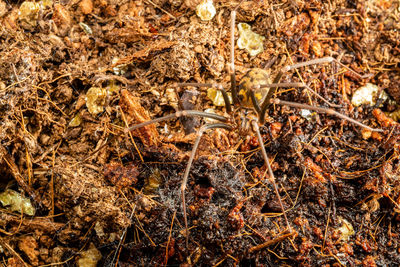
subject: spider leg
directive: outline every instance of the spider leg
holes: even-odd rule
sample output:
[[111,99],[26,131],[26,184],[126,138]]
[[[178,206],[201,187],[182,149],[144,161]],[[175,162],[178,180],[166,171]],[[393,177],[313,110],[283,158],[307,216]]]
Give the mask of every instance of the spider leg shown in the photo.
[[236,86],[235,68],[234,59],[234,46],[235,39],[234,41],[235,29],[236,13],[238,8],[243,1],[243,0],[236,6],[236,8],[235,9],[231,11],[231,15],[230,36],[230,65],[229,70],[231,85],[232,96],[233,100],[233,104],[240,104],[238,93]]
[[130,127],[125,129],[125,132],[127,132],[146,126],[151,124],[168,120],[175,118],[180,118],[178,117],[186,116],[191,117],[196,116],[209,118],[224,122],[228,122],[228,118],[225,117],[217,114],[204,112],[195,110],[184,110],[182,111],[178,111],[175,113],[167,115],[163,117],[157,118],[149,121],[134,125]]
[[251,90],[247,93],[249,93],[251,101],[252,101],[253,106],[257,113],[258,114],[260,114],[261,110],[260,105],[259,107],[258,101],[255,95],[254,90]]
[[177,83],[176,86],[179,87],[191,86],[196,87],[205,87],[214,88],[220,91],[222,91],[221,92],[223,96],[226,108],[227,113],[229,113],[229,115],[232,111],[232,107],[230,102],[229,97],[226,91],[221,84],[211,83]]
[[265,149],[263,140],[261,136],[257,120],[253,120],[252,123],[253,128],[256,133],[258,141],[259,142],[263,158],[267,167],[270,179],[273,185],[275,193],[278,199],[281,210],[288,228],[289,232],[292,230],[289,223],[288,219],[286,215],[286,212],[284,207],[278,190],[273,172]]
[[201,138],[203,134],[206,130],[218,128],[223,128],[228,130],[232,130],[233,128],[232,126],[224,123],[216,123],[212,124],[207,124],[201,127],[198,132],[197,135],[195,142],[192,149],[188,163],[186,167],[184,175],[182,180],[181,189],[180,187],[181,192],[182,206],[184,215],[184,219],[186,236],[186,246],[188,249],[188,240],[189,234],[187,216],[185,198],[185,190],[186,190],[189,173],[193,161]]
[[325,113],[330,115],[334,115],[338,117],[346,120],[359,126],[374,132],[383,132],[383,130],[382,129],[372,128],[360,122],[349,117],[334,110],[329,108],[319,107],[304,104],[296,103],[297,102],[284,101],[277,98],[273,99],[271,99],[271,103],[279,105],[285,105],[297,108],[304,109],[313,110],[321,113]]
[[[186,237],[186,247],[188,247],[188,227],[186,207],[185,200],[185,193],[189,172],[195,155],[201,138],[203,134],[206,130],[218,128],[223,128],[228,130],[232,130],[234,126],[224,123],[214,123],[212,124],[207,124],[201,127],[198,132],[188,163],[186,167],[181,186],[181,194],[185,225]],[[209,118],[221,121],[222,122],[227,122],[228,118],[216,114],[210,113],[194,110],[184,110],[182,111],[178,111],[175,113],[171,114],[145,122],[137,124],[125,129],[125,133],[154,123],[165,121],[174,118],[178,118],[182,116],[197,116]]]
[[367,78],[371,76],[371,74],[362,75],[345,65],[335,58],[333,57],[322,57],[324,58],[320,58],[303,62],[298,63],[284,67],[282,71],[283,73],[298,68],[306,66],[319,64],[330,63],[334,62],[349,71],[353,73],[353,74],[361,79],[363,79]]
[[316,92],[316,91],[311,88],[307,84],[301,83],[295,82],[297,83],[280,83],[266,84],[260,85],[253,87],[253,89],[264,88],[269,88],[288,87],[296,87],[300,88],[302,87],[304,88],[313,94],[327,104],[332,107],[340,107],[340,105],[338,105],[331,103],[323,97]]
[[[361,79],[364,79],[370,77],[370,74],[365,75],[361,75],[336,59],[332,57],[322,57],[324,58],[320,58],[303,62],[298,63],[291,65],[286,66],[280,70],[280,71],[273,81],[273,85],[279,83],[280,79],[282,78],[283,74],[294,69],[311,65],[330,63],[334,62],[347,70],[353,73],[353,74]],[[274,89],[269,91],[263,102],[261,106],[260,118],[260,122],[263,123],[265,118],[265,114],[267,109],[271,103],[270,99],[275,92],[277,87],[274,87]]]

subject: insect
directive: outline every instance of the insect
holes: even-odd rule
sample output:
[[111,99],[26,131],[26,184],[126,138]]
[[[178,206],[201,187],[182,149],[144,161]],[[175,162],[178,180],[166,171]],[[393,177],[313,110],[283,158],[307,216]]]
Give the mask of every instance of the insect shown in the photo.
[[[371,131],[382,132],[381,129],[372,128],[345,115],[338,112],[333,109],[334,105],[330,103],[314,92],[305,83],[281,83],[280,80],[285,73],[295,69],[312,65],[331,63],[335,63],[360,78],[366,77],[359,74],[332,57],[325,57],[307,61],[287,66],[281,69],[277,75],[272,79],[266,70],[257,68],[252,69],[247,72],[237,85],[236,79],[234,59],[234,42],[236,14],[239,5],[231,11],[230,40],[230,64],[229,68],[230,80],[230,90],[232,94],[232,105],[226,89],[223,85],[215,83],[179,83],[175,85],[178,87],[212,87],[220,91],[223,96],[227,113],[226,116],[194,110],[184,110],[162,117],[131,126],[125,131],[131,131],[151,124],[185,116],[190,117],[195,117],[195,116],[214,119],[219,122],[203,124],[197,132],[196,138],[183,176],[180,189],[186,234],[186,247],[188,247],[188,239],[189,235],[187,213],[185,195],[190,170],[193,162],[202,136],[208,130],[219,128],[225,129],[229,131],[238,131],[240,135],[244,136],[250,134],[255,133],[259,144],[263,159],[268,171],[270,181],[273,187],[279,203],[280,208],[289,232],[292,231],[279,193],[274,174],[265,149],[259,127],[264,124],[266,113],[271,104],[288,106],[301,109],[305,109],[336,116]],[[285,101],[278,98],[272,98],[276,91],[279,87],[300,87],[305,88],[330,105],[332,108],[327,108],[293,102]]]

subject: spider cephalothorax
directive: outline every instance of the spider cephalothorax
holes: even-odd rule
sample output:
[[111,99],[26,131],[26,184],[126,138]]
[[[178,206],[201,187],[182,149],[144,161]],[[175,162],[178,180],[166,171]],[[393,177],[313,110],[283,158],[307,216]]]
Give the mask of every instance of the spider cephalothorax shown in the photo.
[[238,93],[239,101],[243,107],[247,107],[254,108],[252,97],[250,93],[253,90],[257,103],[261,103],[262,101],[267,95],[270,88],[262,87],[258,87],[265,84],[269,84],[271,83],[269,74],[268,70],[257,68],[253,68],[248,71],[242,78],[239,83]]

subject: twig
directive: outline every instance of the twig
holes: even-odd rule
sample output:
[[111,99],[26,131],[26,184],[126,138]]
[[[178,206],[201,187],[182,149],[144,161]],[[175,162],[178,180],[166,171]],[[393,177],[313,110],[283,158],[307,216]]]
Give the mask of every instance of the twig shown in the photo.
[[255,252],[270,246],[280,242],[296,234],[296,232],[294,231],[292,232],[288,232],[290,233],[283,234],[273,239],[256,246],[253,247],[249,249],[249,251],[250,253]]

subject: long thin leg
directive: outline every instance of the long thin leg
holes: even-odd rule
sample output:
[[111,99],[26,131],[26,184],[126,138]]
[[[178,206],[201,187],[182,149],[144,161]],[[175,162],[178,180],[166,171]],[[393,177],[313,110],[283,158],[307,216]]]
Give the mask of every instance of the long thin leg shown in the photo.
[[372,128],[358,121],[351,118],[332,109],[328,108],[318,107],[294,102],[284,101],[277,98],[273,99],[270,99],[271,103],[279,105],[284,105],[302,109],[314,110],[321,113],[325,113],[330,115],[334,115],[338,117],[346,120],[359,126],[374,132],[383,132],[383,130],[382,129]]
[[182,180],[181,189],[180,187],[181,192],[182,206],[184,215],[184,219],[186,235],[186,247],[188,247],[188,240],[189,234],[187,218],[186,206],[185,199],[185,190],[186,190],[189,173],[194,158],[201,138],[203,134],[206,130],[218,128],[223,128],[228,130],[232,130],[232,126],[227,124],[221,123],[216,123],[214,124],[207,124],[201,127],[198,132],[197,135],[195,142],[192,149],[188,163],[186,167],[184,175]]
[[128,132],[148,125],[159,122],[165,121],[170,119],[177,118],[184,116],[192,117],[195,116],[204,117],[213,119],[218,120],[223,122],[227,122],[228,118],[221,116],[217,114],[204,112],[195,110],[185,110],[181,111],[178,111],[175,113],[167,115],[163,117],[157,118],[149,121],[134,125],[130,127],[125,129],[126,132]]
[[303,83],[299,83],[298,82],[294,83],[275,83],[269,84],[255,85],[249,93],[251,99],[253,104],[253,106],[257,113],[260,114],[262,113],[262,109],[259,105],[258,100],[256,99],[254,91],[255,91],[261,88],[268,88],[289,87],[301,87],[305,88],[330,106],[333,107],[339,107],[341,106],[337,105],[331,103],[321,96],[307,85]]
[[238,8],[243,1],[243,0],[236,6],[236,8],[235,9],[231,11],[231,21],[230,30],[231,28],[230,37],[230,66],[229,70],[230,74],[231,86],[232,96],[234,105],[236,104],[240,104],[240,103],[236,86],[235,68],[234,59],[234,45],[235,47],[234,41],[235,29],[236,13]]
[[286,215],[285,209],[282,202],[276,183],[274,175],[265,149],[263,139],[262,139],[257,121],[253,120],[252,122],[253,128],[256,133],[258,141],[259,142],[263,158],[267,167],[270,179],[273,185],[275,193],[279,201],[279,204],[281,208],[285,221],[288,227],[289,232],[291,232],[291,228],[288,219]]
[[253,106],[257,113],[258,115],[261,111],[261,109],[258,102],[257,98],[256,98],[254,90],[251,90],[247,93],[249,93],[251,101],[252,101]]
[[[280,71],[273,81],[273,84],[279,83],[280,79],[282,78],[283,74],[289,71],[294,69],[311,65],[319,64],[330,63],[334,62],[339,65],[351,72],[358,77],[362,79],[369,77],[370,77],[370,74],[365,75],[361,75],[345,65],[336,59],[332,57],[322,57],[324,58],[320,58],[290,65],[286,66],[280,70]],[[260,123],[264,123],[266,111],[270,104],[270,100],[272,96],[275,92],[276,90],[276,86],[273,90],[269,90],[269,91],[263,102],[261,106],[260,119]]]
[[367,78],[371,76],[370,74],[362,75],[353,70],[336,59],[332,57],[322,57],[324,58],[320,58],[303,62],[298,63],[284,67],[282,71],[284,72],[282,73],[298,68],[311,65],[319,64],[330,63],[334,62],[347,70],[353,73],[353,74],[361,79],[363,79]]
[[189,86],[198,87],[207,87],[214,88],[221,91],[221,92],[223,96],[226,108],[226,110],[229,114],[232,112],[232,108],[230,102],[229,97],[226,91],[221,84],[211,83],[177,83],[176,86],[181,87]]
[[234,39],[235,27],[236,13],[236,9],[235,9],[231,11],[231,33],[230,40],[231,44],[230,49],[230,67],[229,69],[230,73],[231,87],[233,102],[235,104],[239,104],[238,91],[237,93],[236,86],[235,68],[234,59]]
[[300,83],[296,82],[294,83],[277,83],[258,85],[254,86],[253,89],[264,88],[269,88],[288,87],[296,87],[300,88],[302,87],[309,91],[309,92],[313,94],[321,100],[327,104],[332,107],[340,107],[340,105],[338,105],[331,103],[320,95],[307,85],[303,83]]

